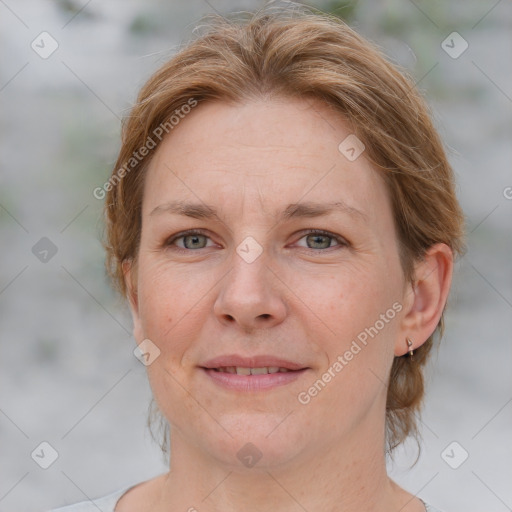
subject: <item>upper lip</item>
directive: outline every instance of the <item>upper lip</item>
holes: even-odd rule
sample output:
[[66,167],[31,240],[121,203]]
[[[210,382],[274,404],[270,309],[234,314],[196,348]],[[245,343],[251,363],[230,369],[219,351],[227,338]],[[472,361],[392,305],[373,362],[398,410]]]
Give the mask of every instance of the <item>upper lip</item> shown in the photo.
[[202,364],[203,368],[237,367],[251,368],[274,367],[286,368],[292,370],[300,370],[308,367],[305,365],[280,358],[270,355],[257,355],[246,357],[236,354],[219,356],[209,360]]

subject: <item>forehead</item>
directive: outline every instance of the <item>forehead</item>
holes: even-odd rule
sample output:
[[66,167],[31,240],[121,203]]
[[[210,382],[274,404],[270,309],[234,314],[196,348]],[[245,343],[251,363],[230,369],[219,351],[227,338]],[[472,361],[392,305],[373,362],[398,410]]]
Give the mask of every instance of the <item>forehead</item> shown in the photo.
[[340,115],[318,100],[281,98],[270,100],[257,100],[240,104],[232,104],[219,101],[200,104],[184,117],[157,149],[146,176],[143,206],[145,216],[161,204],[179,201],[214,204],[225,210],[231,205],[250,209],[251,205],[259,211],[274,215],[284,207],[304,201],[319,203],[342,202],[365,213],[368,218],[376,217],[375,211],[389,207],[385,186],[382,178],[371,166],[363,154],[353,161],[348,159],[338,146],[352,134],[350,128]]

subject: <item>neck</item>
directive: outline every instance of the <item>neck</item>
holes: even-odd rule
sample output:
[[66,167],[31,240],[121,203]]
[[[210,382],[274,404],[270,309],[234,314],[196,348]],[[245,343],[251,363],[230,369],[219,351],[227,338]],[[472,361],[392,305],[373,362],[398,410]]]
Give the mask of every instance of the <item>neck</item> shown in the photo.
[[[243,510],[247,512],[266,511],[295,512],[300,509],[312,512],[330,510],[353,512],[400,509],[404,512],[418,509],[406,504],[412,498],[392,482],[387,475],[384,450],[384,432],[365,431],[365,425],[359,425],[358,431],[339,441],[338,445],[316,446],[314,452],[304,453],[283,465],[246,468],[227,468],[189,444],[180,431],[173,431],[171,437],[171,469],[162,482],[158,500],[152,510],[160,512],[168,512],[176,510],[208,512],[233,512]],[[369,422],[367,430],[372,430]]]

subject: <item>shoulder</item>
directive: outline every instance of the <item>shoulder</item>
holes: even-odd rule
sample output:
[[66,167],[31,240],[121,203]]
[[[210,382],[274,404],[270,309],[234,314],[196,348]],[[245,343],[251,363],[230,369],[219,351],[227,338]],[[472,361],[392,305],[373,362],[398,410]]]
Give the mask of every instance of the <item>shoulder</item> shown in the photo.
[[126,492],[134,486],[126,487],[103,497],[97,499],[84,501],[52,510],[48,512],[96,512],[100,510],[103,512],[114,512],[117,503]]
[[167,476],[165,473],[151,479],[130,485],[103,497],[91,500],[84,501],[52,510],[48,512],[115,512],[116,507],[125,510],[136,510],[138,511],[147,510],[148,505],[156,495],[160,492],[161,486]]

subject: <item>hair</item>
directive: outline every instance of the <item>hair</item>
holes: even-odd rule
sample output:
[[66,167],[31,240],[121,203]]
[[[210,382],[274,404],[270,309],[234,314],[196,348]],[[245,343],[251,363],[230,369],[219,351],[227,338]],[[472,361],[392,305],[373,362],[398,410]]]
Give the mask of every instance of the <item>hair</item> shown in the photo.
[[[250,16],[231,17],[209,16],[203,34],[197,34],[151,76],[140,91],[135,104],[123,122],[122,145],[109,182],[105,204],[106,236],[106,267],[115,285],[125,298],[127,293],[122,266],[126,260],[136,264],[141,232],[141,211],[145,172],[161,140],[158,136],[163,126],[168,135],[175,124],[169,120],[186,111],[185,105],[215,101],[240,102],[277,97],[317,99],[342,115],[355,135],[365,144],[365,156],[384,180],[391,202],[397,236],[400,261],[406,283],[415,283],[414,264],[422,260],[428,248],[437,243],[445,243],[451,248],[455,258],[465,252],[463,212],[456,198],[454,176],[427,106],[408,73],[389,61],[379,48],[358,34],[339,18],[293,3],[284,8],[267,7]],[[424,369],[437,334],[442,337],[444,330],[444,309],[439,323],[427,341],[415,350],[414,359],[404,356],[395,357],[391,368],[386,405],[386,440],[389,453],[410,435],[418,439],[417,418],[424,395]],[[142,158],[137,151],[145,147],[154,147]]]

